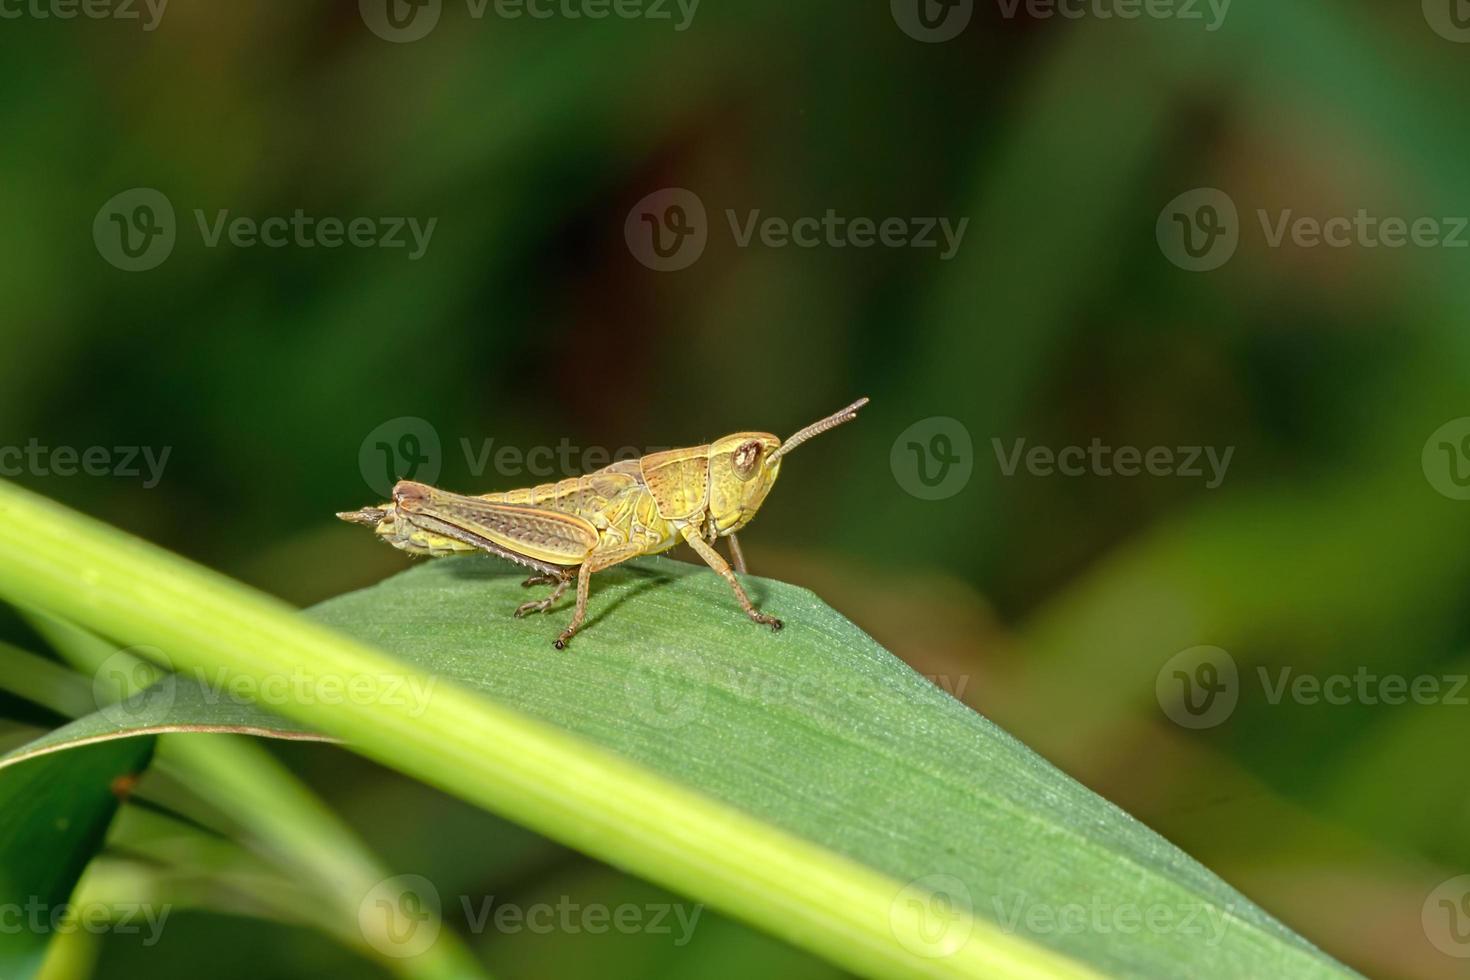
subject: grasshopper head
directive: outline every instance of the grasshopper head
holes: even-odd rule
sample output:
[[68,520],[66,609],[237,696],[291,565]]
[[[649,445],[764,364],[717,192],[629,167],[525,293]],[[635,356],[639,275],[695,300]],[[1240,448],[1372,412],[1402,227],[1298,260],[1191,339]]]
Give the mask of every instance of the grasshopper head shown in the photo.
[[863,397],[846,408],[801,430],[783,442],[771,433],[745,432],[726,436],[711,444],[709,477],[710,481],[709,514],[719,534],[727,535],[743,528],[761,506],[779,474],[782,457],[808,439],[856,417],[857,411],[869,401]]
[[781,444],[779,438],[770,433],[744,432],[729,435],[715,441],[710,448],[709,471],[710,490],[709,513],[720,535],[732,533],[745,525],[760,507],[779,473],[780,461],[775,455]]
[[398,520],[394,503],[390,502],[373,507],[365,507],[357,511],[339,512],[336,516],[340,519],[348,522],[372,527],[377,535],[385,539],[396,547],[402,547],[399,542],[400,532],[403,526]]
[[435,491],[429,486],[404,480],[395,484],[392,501],[354,511],[336,513],[337,517],[347,522],[373,527],[376,535],[394,547],[414,555],[436,555],[464,549],[451,539],[425,531],[415,526],[405,515],[419,510]]

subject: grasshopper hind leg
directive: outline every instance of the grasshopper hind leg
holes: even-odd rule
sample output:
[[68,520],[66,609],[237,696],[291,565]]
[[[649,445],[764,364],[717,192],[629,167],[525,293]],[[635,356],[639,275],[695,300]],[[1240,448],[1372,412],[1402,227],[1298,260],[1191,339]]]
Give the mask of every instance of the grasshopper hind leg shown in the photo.
[[523,583],[524,586],[555,583],[555,587],[550,595],[540,600],[529,601],[518,606],[514,614],[516,618],[521,618],[532,613],[545,612],[564,594],[573,580],[573,570],[557,575],[541,575],[533,576]]

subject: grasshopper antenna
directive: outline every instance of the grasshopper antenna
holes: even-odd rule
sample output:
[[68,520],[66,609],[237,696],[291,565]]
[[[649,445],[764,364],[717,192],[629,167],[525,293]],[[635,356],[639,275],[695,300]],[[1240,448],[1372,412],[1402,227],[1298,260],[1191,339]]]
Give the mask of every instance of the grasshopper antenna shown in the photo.
[[768,463],[772,463],[801,444],[818,435],[856,418],[857,412],[869,402],[869,398],[863,397],[838,412],[802,429],[783,442],[768,459]]

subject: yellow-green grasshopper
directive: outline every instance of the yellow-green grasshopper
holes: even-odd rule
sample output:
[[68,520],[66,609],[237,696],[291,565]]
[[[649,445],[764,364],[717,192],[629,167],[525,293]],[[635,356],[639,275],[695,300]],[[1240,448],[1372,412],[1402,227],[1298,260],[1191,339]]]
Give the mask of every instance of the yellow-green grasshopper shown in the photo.
[[[632,558],[666,551],[682,540],[728,582],[749,619],[779,631],[782,621],[756,609],[736,575],[747,569],[735,534],[754,517],[778,477],[782,458],[806,440],[855,418],[868,399],[862,398],[840,411],[797,432],[784,442],[768,432],[738,432],[706,445],[658,452],[616,463],[592,473],[530,488],[468,497],[407,480],[396,483],[390,503],[336,515],[345,521],[372,526],[388,543],[410,554],[432,556],[483,550],[536,570],[524,585],[553,584],[550,596],[518,606],[515,616],[545,611],[565,593],[575,574],[578,594],[572,620],[553,643],[562,650],[585,621],[591,574]],[[735,570],[712,546],[720,536],[729,540]]]

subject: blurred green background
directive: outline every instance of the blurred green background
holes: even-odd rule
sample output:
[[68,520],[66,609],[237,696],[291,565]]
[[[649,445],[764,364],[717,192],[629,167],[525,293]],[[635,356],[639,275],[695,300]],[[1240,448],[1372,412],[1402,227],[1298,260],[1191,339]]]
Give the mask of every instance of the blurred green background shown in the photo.
[[[439,21],[405,44],[375,34],[373,3],[169,4],[159,21],[42,17],[30,0],[0,19],[0,447],[145,447],[170,454],[155,488],[142,475],[56,476],[29,462],[5,476],[302,605],[380,580],[407,560],[331,514],[381,500],[383,469],[432,468],[445,488],[481,492],[540,481],[520,467],[476,464],[483,447],[668,447],[751,428],[786,434],[866,393],[862,420],[798,453],[743,543],[753,571],[811,587],[887,646],[1079,779],[1157,829],[1337,958],[1375,977],[1466,977],[1470,942],[1429,915],[1431,891],[1470,870],[1469,693],[1397,705],[1270,695],[1281,676],[1463,677],[1470,669],[1470,511],[1460,479],[1470,415],[1470,251],[1454,217],[1470,215],[1467,4],[1252,2],[1175,17],[1045,16],[1047,7],[925,0],[930,17],[970,18],[951,40],[922,40],[914,1],[707,4],[668,17],[512,17],[446,0]],[[648,886],[329,747],[271,746],[334,804],[396,871],[428,876],[443,895],[612,904],[660,900]],[[688,945],[662,935],[472,935],[500,976],[827,976],[832,969],[707,911]],[[210,966],[213,976],[379,975],[376,968],[297,926],[183,910],[155,950],[109,936],[96,975],[191,976],[205,951],[241,951]],[[427,248],[208,246],[195,218],[292,216],[436,220]],[[1019,438],[1029,446],[1232,448],[1220,486],[1190,475],[1063,475],[1005,463]],[[788,220],[968,218],[958,249],[778,244],[737,234],[753,213]],[[1203,729],[1176,724],[1169,658],[1201,645],[1223,648],[1239,668],[1234,712]],[[175,211],[173,250],[153,269],[125,272],[108,257],[115,195],[152,188]],[[1354,215],[1436,220],[1440,244],[1272,242],[1276,222]],[[1179,215],[1208,217],[1170,204],[1197,187],[1219,189],[1238,248],[1209,272],[1182,269]],[[643,214],[670,220],[668,188],[691,191],[708,244],[681,269],[650,269]]]

